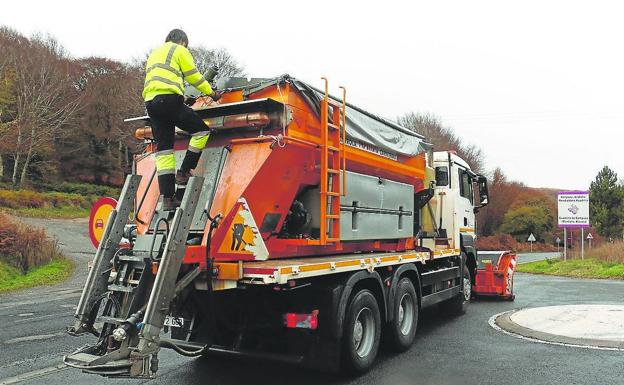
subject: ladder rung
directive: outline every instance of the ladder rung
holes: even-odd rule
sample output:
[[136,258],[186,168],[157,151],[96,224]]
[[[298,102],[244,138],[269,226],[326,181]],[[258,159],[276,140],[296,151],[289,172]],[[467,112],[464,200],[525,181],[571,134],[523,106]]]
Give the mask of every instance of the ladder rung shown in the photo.
[[334,100],[335,99],[328,98],[328,104],[335,107],[342,108],[343,106],[342,102]]
[[134,288],[134,287],[118,285],[109,285],[108,288],[108,290],[121,292],[125,292],[129,293],[133,292]]
[[326,241],[329,242],[339,242],[340,240],[340,238],[328,238],[330,237],[326,238]]
[[145,261],[143,257],[126,255],[119,255],[118,258],[119,261],[134,262],[143,262]]
[[110,323],[113,324],[122,324],[126,322],[126,320],[125,319],[112,317],[106,316],[99,316],[101,317],[97,317],[96,322]]
[[340,151],[340,149],[336,147],[328,145],[327,148],[328,150],[338,152]]
[[340,192],[336,192],[331,191],[323,193],[329,196],[340,196],[341,194]]
[[340,215],[328,214],[326,216],[327,219],[340,219]]
[[335,130],[339,130],[341,128],[337,125],[332,123],[328,123],[328,128]]
[[340,174],[340,170],[333,169],[329,169],[326,171],[330,174]]

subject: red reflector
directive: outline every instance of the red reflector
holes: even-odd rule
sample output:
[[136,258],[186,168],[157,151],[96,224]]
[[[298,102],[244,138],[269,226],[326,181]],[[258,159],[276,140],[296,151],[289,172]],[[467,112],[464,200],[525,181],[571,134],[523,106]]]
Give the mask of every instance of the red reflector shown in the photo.
[[318,310],[314,310],[311,314],[289,313],[284,314],[284,323],[287,328],[298,328],[316,330],[318,326]]

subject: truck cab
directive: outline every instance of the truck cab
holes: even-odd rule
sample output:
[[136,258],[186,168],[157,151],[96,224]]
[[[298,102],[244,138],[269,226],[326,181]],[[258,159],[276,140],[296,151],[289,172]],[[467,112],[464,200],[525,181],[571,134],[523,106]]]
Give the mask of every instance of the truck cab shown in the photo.
[[477,229],[476,214],[480,208],[488,204],[488,196],[487,181],[485,177],[472,171],[468,163],[457,155],[454,151],[439,151],[433,153],[433,166],[435,174],[434,194],[431,201],[434,207],[435,226],[438,236],[446,239],[449,248],[461,249],[467,256],[469,261],[477,257],[475,245]]

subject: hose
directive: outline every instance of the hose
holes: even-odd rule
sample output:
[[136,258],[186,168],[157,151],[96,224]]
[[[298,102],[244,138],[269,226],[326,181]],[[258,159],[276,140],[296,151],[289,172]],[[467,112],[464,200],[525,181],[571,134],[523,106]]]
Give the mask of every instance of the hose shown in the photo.
[[208,351],[209,347],[208,345],[194,351],[186,350],[179,346],[169,341],[165,340],[161,340],[159,344],[161,348],[162,347],[171,349],[184,356],[189,357],[196,357],[200,356],[207,351]]

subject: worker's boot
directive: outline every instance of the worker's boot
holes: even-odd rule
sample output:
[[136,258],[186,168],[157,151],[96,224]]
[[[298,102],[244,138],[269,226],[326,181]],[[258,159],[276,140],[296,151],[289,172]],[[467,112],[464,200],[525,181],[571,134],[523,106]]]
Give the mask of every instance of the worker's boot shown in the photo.
[[183,170],[181,169],[177,171],[175,178],[175,183],[178,185],[185,185],[187,184],[190,177],[193,176],[190,170]]
[[162,210],[165,211],[173,211],[178,207],[180,206],[181,202],[177,197],[173,196],[171,197],[163,197],[162,202]]

